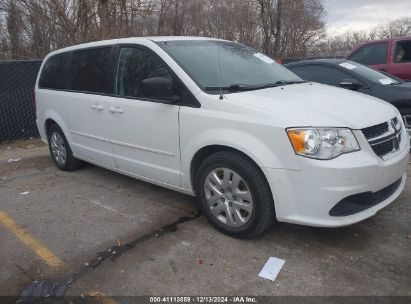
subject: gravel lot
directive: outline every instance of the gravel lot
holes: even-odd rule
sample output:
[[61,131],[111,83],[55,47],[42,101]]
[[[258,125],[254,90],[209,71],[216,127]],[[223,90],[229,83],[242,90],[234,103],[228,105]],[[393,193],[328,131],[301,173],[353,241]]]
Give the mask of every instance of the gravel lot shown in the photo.
[[[26,141],[10,146],[0,145],[0,214],[14,222],[8,226],[0,221],[0,295],[16,296],[34,280],[76,278],[65,294],[72,295],[102,293],[109,295],[276,295],[411,295],[411,203],[411,179],[408,179],[407,187],[399,199],[370,219],[349,227],[334,229],[323,229],[284,224],[277,224],[259,239],[247,241],[230,238],[214,230],[203,217],[195,213],[195,199],[90,165],[74,172],[62,172],[55,167],[45,146],[36,141]],[[284,259],[285,263],[275,283],[256,276],[270,256]],[[8,163],[8,158],[21,157],[21,161]],[[28,238],[36,242],[23,242]],[[407,174],[411,176],[411,165]]]

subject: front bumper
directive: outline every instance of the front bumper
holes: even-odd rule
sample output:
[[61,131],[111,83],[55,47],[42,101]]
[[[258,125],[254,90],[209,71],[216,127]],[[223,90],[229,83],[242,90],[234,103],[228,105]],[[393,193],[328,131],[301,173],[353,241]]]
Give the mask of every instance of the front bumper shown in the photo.
[[[299,159],[301,170],[273,169],[265,168],[274,198],[276,213],[278,221],[321,227],[336,227],[349,225],[363,220],[372,216],[378,211],[391,203],[400,195],[406,184],[406,170],[409,160],[410,142],[405,139],[400,151],[388,160],[383,160],[374,153],[364,138],[364,142],[360,142],[361,151],[343,155],[331,160],[322,161],[297,156]],[[378,193],[398,181],[395,187],[389,194],[376,204],[372,204],[363,210],[343,216],[336,216],[330,215],[330,210],[341,201],[351,196],[363,193]]]

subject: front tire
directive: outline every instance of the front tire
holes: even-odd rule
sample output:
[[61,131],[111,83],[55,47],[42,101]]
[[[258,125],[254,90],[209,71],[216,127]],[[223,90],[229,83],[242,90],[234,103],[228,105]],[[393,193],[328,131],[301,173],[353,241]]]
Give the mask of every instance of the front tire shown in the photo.
[[257,165],[248,158],[238,153],[227,151],[223,151],[211,155],[201,163],[196,176],[196,192],[200,203],[200,207],[203,213],[211,224],[220,231],[231,236],[239,238],[254,238],[260,235],[270,227],[275,220],[275,215],[274,204],[271,191],[267,181],[265,177]]
[[63,132],[59,126],[54,124],[49,127],[48,134],[48,140],[49,150],[52,158],[56,166],[60,169],[64,171],[72,171],[78,168],[82,165],[82,162],[74,157],[71,149],[65,136]]

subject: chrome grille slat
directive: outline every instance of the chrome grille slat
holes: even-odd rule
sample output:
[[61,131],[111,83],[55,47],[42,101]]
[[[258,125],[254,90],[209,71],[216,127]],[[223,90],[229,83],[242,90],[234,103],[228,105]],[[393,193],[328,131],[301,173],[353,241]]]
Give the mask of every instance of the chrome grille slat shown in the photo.
[[385,136],[381,136],[377,138],[373,138],[372,140],[369,140],[370,145],[372,146],[380,144],[385,142],[391,140],[395,139],[401,132],[399,129],[398,131],[390,132]]

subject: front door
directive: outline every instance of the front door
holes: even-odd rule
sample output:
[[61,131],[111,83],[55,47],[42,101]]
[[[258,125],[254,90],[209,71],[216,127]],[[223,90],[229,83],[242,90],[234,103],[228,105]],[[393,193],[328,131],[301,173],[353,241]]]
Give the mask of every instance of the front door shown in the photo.
[[171,79],[174,78],[167,65],[152,51],[142,46],[122,46],[119,51],[116,75],[116,97],[111,97],[111,103],[108,110],[111,115],[110,132],[116,163],[119,169],[135,175],[175,186],[180,186],[180,159],[179,136],[179,105],[161,103],[161,100],[149,100],[141,95],[141,82],[145,79],[153,77],[163,77]]

